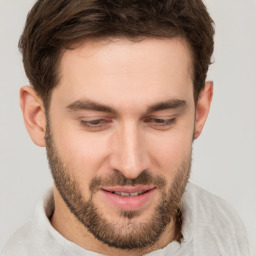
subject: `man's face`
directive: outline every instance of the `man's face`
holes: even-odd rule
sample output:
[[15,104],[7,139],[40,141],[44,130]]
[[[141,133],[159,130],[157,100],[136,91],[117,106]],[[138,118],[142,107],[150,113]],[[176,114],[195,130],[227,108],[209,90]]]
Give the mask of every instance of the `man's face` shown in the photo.
[[192,66],[191,54],[187,45],[182,39],[145,39],[139,42],[133,42],[122,39],[97,42],[87,42],[77,48],[65,52],[61,61],[61,77],[59,85],[53,90],[48,118],[48,124],[46,138],[48,156],[57,189],[70,210],[91,233],[100,240],[112,246],[120,248],[137,248],[153,244],[159,237],[175,216],[189,176],[195,117],[195,109],[193,97]]

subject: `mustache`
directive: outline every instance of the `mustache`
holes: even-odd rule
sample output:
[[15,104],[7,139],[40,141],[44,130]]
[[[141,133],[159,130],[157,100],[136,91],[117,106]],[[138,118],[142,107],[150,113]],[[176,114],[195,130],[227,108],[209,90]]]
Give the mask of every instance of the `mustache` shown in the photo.
[[121,171],[115,169],[113,170],[114,172],[109,177],[105,178],[97,177],[93,178],[89,187],[90,190],[92,194],[94,193],[102,187],[112,186],[125,186],[146,185],[153,185],[158,188],[161,189],[166,186],[166,182],[165,178],[159,175],[153,176],[149,171],[145,170],[142,171],[136,178],[132,179],[125,177]]

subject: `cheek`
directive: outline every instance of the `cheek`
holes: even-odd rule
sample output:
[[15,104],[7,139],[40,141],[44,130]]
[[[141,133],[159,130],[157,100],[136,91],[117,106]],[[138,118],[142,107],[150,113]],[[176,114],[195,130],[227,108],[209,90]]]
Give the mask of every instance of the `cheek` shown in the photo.
[[158,134],[158,136],[152,136],[148,142],[148,149],[150,149],[150,157],[152,162],[153,162],[157,169],[162,171],[164,176],[168,175],[175,176],[176,172],[180,169],[184,161],[186,161],[191,158],[193,135],[193,126],[191,123],[190,125],[178,128],[167,132],[162,134]]
[[151,154],[152,158],[154,158],[158,159],[159,164],[164,165],[164,164],[170,166],[170,167],[174,167],[180,164],[180,162],[184,160],[187,156],[189,156],[191,152],[192,142],[191,138],[186,140],[183,136],[180,139],[176,136],[170,136],[170,138],[162,140],[162,142],[159,138],[156,143],[155,142],[154,144],[152,139]]
[[101,169],[107,154],[106,150],[107,146],[106,147],[107,141],[104,137],[96,136],[96,134],[84,132],[81,128],[76,128],[72,125],[64,125],[57,125],[53,128],[55,129],[54,136],[55,145],[57,149],[58,153],[62,160],[69,166],[70,171],[82,185],[85,183],[89,183],[98,173]]

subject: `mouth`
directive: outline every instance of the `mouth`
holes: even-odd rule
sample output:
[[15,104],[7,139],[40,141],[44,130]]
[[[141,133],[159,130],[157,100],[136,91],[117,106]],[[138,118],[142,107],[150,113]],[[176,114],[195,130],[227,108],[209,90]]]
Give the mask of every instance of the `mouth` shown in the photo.
[[131,197],[132,195],[132,197],[140,195],[147,192],[148,191],[140,191],[131,193],[121,192],[112,191],[111,193],[122,196],[127,197]]
[[125,211],[135,211],[139,210],[149,204],[152,200],[157,189],[153,186],[137,186],[133,187],[129,186],[120,187],[122,186],[119,187],[103,188],[100,190],[104,196],[107,201],[108,202],[114,207],[120,210]]

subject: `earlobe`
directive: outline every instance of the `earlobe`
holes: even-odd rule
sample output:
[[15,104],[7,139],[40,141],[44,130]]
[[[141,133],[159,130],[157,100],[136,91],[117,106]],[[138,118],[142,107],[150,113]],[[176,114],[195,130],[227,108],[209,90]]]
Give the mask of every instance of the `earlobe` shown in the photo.
[[25,86],[20,89],[20,105],[23,115],[25,125],[31,138],[36,145],[43,147],[45,147],[45,132],[46,122],[45,111],[43,103],[41,99],[37,94],[34,89],[30,86]]
[[195,126],[194,139],[197,139],[200,135],[202,131],[208,115],[210,108],[213,95],[213,82],[211,81],[207,82],[206,82],[204,89],[200,93],[196,107],[196,115]]

